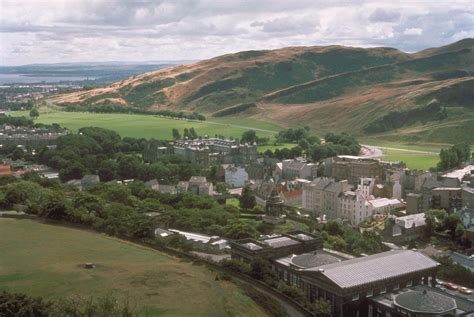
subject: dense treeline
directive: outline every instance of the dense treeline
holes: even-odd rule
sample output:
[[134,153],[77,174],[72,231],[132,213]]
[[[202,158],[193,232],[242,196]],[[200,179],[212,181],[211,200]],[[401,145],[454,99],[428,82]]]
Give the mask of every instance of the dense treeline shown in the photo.
[[[62,187],[58,181],[45,179],[34,173],[28,173],[21,181],[11,177],[0,178],[0,207],[10,209],[12,208],[45,218],[82,224],[115,236],[139,239],[148,239],[155,240],[154,230],[159,226],[223,236],[232,239],[255,237],[257,233],[256,224],[245,222],[239,218],[240,212],[236,207],[218,204],[215,200],[210,197],[197,196],[190,193],[173,195],[169,194],[163,194],[146,187],[142,182],[134,182],[127,185],[112,185],[102,184],[88,191],[79,192],[67,187]],[[159,213],[159,217],[151,217],[146,214],[151,212]]]
[[347,252],[358,256],[362,254],[374,254],[382,252],[388,249],[382,242],[380,236],[373,232],[365,232],[361,234],[360,232],[351,228],[342,225],[336,221],[331,220],[322,226],[323,237],[325,238],[325,246],[329,248],[344,252]]
[[35,123],[33,119],[22,116],[17,117],[15,116],[0,116],[0,125],[4,125],[4,124],[13,126],[18,127],[42,128],[44,128],[54,132],[58,132],[63,130],[65,130],[58,125],[59,124],[54,123],[50,125],[48,124],[39,123]]
[[440,154],[440,161],[437,166],[438,171],[443,171],[461,166],[464,162],[468,161],[471,157],[470,146],[468,143],[459,143],[449,148],[441,149]]
[[0,108],[4,109],[8,109],[11,111],[31,110],[33,108],[34,104],[35,103],[31,100],[26,101],[28,102],[6,102],[0,99]]
[[[322,144],[320,139],[314,136],[308,136],[306,129],[299,129],[289,129],[284,131],[280,131],[278,138],[280,140],[290,141],[297,140],[298,145],[290,149],[286,148],[280,149],[276,149],[273,153],[271,150],[267,150],[264,154],[269,157],[274,157],[278,159],[291,159],[306,153],[308,157],[315,161],[319,161],[326,158],[338,155],[358,155],[360,152],[361,146],[353,137],[345,133],[339,134],[327,133]],[[301,139],[295,139],[298,137],[303,136]]]
[[[38,156],[38,162],[59,170],[60,180],[65,181],[82,178],[86,174],[98,174],[101,181],[108,181],[116,179],[138,179],[144,181],[156,178],[162,183],[175,183],[180,180],[187,180],[193,175],[199,175],[198,167],[189,163],[179,156],[170,156],[164,157],[151,164],[145,164],[140,156],[126,153],[133,152],[142,152],[148,141],[144,139],[138,139],[127,137],[122,139],[116,132],[101,128],[89,127],[80,129],[78,134],[72,134],[58,138],[56,149],[43,149]],[[154,141],[163,146],[167,145],[165,141]]]
[[64,298],[53,301],[47,301],[40,297],[31,297],[21,293],[12,293],[4,291],[0,295],[0,316],[9,316],[24,317],[29,316],[42,317],[85,316],[95,317],[104,316],[116,316],[129,317],[136,316],[135,308],[132,308],[128,301],[120,302],[114,297],[109,296],[94,298],[93,297],[87,298],[73,297],[75,298]]
[[169,110],[160,110],[154,111],[141,108],[118,105],[111,103],[105,103],[101,104],[70,105],[64,106],[64,110],[68,112],[84,112],[84,111],[96,113],[132,113],[137,114],[156,115],[175,118],[181,118],[185,119],[194,120],[205,121],[206,117],[203,115],[196,112],[188,113],[190,112],[177,112]]
[[377,133],[389,131],[397,129],[401,127],[419,122],[425,123],[431,121],[442,121],[448,117],[446,109],[436,102],[423,107],[421,107],[405,111],[392,111],[382,117],[371,122],[364,128],[364,132],[369,133]]

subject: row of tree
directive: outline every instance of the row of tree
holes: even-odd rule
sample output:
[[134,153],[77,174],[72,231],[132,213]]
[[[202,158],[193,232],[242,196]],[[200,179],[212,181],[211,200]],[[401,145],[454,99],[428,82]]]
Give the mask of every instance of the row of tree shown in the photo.
[[460,143],[456,144],[449,148],[441,149],[440,154],[440,160],[437,166],[437,170],[444,171],[453,168],[460,167],[464,162],[468,161],[471,157],[470,144],[466,143]]

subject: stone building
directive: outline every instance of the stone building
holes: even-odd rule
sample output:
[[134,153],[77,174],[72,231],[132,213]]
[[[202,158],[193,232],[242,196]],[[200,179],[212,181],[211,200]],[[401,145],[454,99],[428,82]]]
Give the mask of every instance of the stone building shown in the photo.
[[291,159],[287,160],[283,160],[280,164],[279,162],[276,167],[276,172],[280,180],[281,179],[290,180],[298,178],[302,179],[313,180],[317,175],[317,165],[313,163],[308,163],[303,160],[296,160]]
[[303,193],[302,204],[304,209],[315,214],[325,214],[329,218],[335,218],[340,217],[339,199],[338,198],[341,192],[349,190],[349,186],[347,181],[336,182],[333,178],[324,178],[318,178],[309,183],[303,185]]
[[423,196],[420,194],[414,193],[410,193],[406,195],[407,210],[406,208],[407,215],[408,214],[415,214],[420,212],[423,211]]
[[439,187],[432,189],[432,209],[444,209],[447,211],[451,212],[456,210],[460,210],[462,207],[462,189],[459,187]]
[[332,158],[331,169],[331,176],[337,180],[348,180],[352,184],[358,183],[361,178],[368,178],[383,179],[384,170],[383,167],[378,160],[370,159],[366,159],[358,157],[346,156],[341,156]]
[[183,157],[191,163],[203,165],[216,164],[249,164],[257,161],[258,156],[256,144],[241,144],[235,140],[231,140],[216,138],[202,138],[204,139],[186,140],[176,140],[173,146],[173,153]]

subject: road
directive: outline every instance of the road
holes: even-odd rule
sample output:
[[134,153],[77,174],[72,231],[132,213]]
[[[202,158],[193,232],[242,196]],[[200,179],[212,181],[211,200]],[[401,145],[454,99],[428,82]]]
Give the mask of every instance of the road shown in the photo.
[[420,155],[432,155],[437,157],[438,153],[434,152],[414,150],[390,147],[374,146],[363,144],[362,145],[362,153],[361,157],[368,158],[378,158],[386,156],[391,156],[389,155],[383,154],[383,150],[393,150],[403,152],[407,152],[407,154],[393,154],[394,156],[407,155],[411,155],[415,156]]

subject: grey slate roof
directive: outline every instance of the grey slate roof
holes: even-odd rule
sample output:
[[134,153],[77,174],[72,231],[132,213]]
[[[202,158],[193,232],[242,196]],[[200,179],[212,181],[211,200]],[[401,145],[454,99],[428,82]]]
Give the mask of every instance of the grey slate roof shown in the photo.
[[408,310],[414,312],[421,312],[427,314],[442,314],[451,311],[457,307],[455,300],[447,296],[434,292],[424,290],[426,291],[410,291],[397,295],[394,300],[395,304]]
[[411,250],[394,250],[365,257],[357,258],[341,262],[308,269],[305,271],[317,271],[322,274],[341,288],[349,288],[403,275],[413,272],[433,268],[437,266],[437,262],[422,254]]

